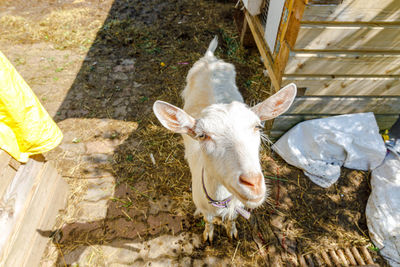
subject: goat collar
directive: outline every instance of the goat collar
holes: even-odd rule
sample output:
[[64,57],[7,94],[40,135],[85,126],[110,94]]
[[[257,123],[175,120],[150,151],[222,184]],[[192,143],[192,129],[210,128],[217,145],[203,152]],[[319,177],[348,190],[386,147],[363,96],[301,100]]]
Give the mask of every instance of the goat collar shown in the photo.
[[[232,199],[232,195],[225,199],[221,201],[218,201],[211,198],[208,193],[205,186],[204,179],[204,166],[202,169],[202,184],[203,190],[210,204],[215,207],[220,208],[228,208],[228,204]],[[245,219],[249,219],[250,217],[250,212],[238,206],[235,206],[235,211],[245,218]]]

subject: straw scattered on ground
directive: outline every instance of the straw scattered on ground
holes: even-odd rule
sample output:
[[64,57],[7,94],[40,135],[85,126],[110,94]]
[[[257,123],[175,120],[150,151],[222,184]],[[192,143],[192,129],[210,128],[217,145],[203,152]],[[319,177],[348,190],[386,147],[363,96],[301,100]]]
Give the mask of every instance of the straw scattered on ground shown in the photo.
[[[237,72],[237,84],[248,104],[260,102],[271,94],[270,82],[263,72],[263,65],[256,50],[241,48],[237,30],[233,21],[234,3],[229,1],[160,1],[108,1],[75,1],[70,5],[52,7],[44,14],[20,1],[4,4],[24,7],[0,17],[0,29],[2,36],[10,45],[46,42],[58,49],[68,49],[88,52],[79,72],[54,118],[64,130],[76,133],[77,142],[84,143],[95,140],[120,141],[110,160],[95,165],[102,172],[112,173],[116,180],[116,194],[109,202],[108,217],[103,221],[83,226],[94,231],[83,230],[58,244],[59,262],[62,266],[62,256],[79,247],[90,245],[106,244],[122,237],[118,235],[118,226],[113,226],[116,220],[123,218],[132,225],[145,217],[153,203],[161,199],[171,199],[170,216],[182,216],[182,230],[201,235],[205,223],[192,215],[195,209],[191,196],[190,172],[183,156],[183,144],[180,136],[169,132],[160,125],[152,113],[151,106],[155,100],[160,99],[182,107],[180,92],[184,88],[186,75],[192,64],[203,55],[211,39],[217,34],[220,40],[216,55],[235,65]],[[321,250],[354,246],[369,245],[369,240],[364,211],[369,192],[369,174],[364,172],[344,170],[338,183],[328,189],[323,189],[313,184],[297,169],[286,164],[268,148],[264,147],[260,155],[265,176],[270,188],[268,203],[253,212],[251,221],[238,218],[239,241],[230,241],[222,227],[217,227],[213,245],[202,244],[190,256],[195,259],[207,256],[228,257],[231,265],[265,265],[267,261],[261,250],[268,249],[280,255],[293,244],[296,253],[305,254]],[[85,183],[76,180],[86,176],[85,162],[54,158],[57,167],[74,189],[69,198],[69,204],[63,223],[72,223],[74,208],[85,190]],[[118,127],[108,136],[78,135],[96,128],[99,119],[114,120],[133,123],[135,127],[125,132]],[[171,233],[171,227],[164,225],[160,231],[149,230],[136,238],[147,240],[161,234]],[[126,58],[133,68],[123,76],[114,76]],[[104,14],[110,10],[106,20]],[[19,10],[29,12],[23,15]]]

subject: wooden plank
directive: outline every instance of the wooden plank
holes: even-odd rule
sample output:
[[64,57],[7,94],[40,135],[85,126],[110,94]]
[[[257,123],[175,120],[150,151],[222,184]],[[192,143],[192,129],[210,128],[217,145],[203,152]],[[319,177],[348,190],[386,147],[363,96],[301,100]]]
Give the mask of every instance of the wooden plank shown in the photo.
[[14,169],[15,171],[19,171],[18,170],[21,164],[20,162],[13,158],[12,157],[9,161],[9,164],[8,165]]
[[296,84],[298,88],[306,88],[305,95],[335,95],[339,96],[354,95],[377,96],[400,96],[400,77],[393,77],[387,76],[383,77],[375,76],[367,77],[369,76],[334,76],[336,77],[328,76],[288,76],[283,76],[282,87],[293,82]]
[[285,14],[287,11],[288,15],[284,15],[282,19],[280,31],[278,35],[280,39],[278,40],[279,44],[279,49],[274,51],[278,53],[274,55],[274,62],[273,67],[276,78],[279,82],[281,82],[284,71],[289,58],[290,50],[290,43],[296,38],[300,25],[299,23],[305,4],[302,0],[296,0],[294,1],[290,1],[285,4]]
[[258,18],[252,16],[245,10],[245,16],[249,27],[251,31],[262,59],[263,63],[267,70],[273,86],[276,93],[280,88],[280,82],[276,77],[273,66],[273,60],[269,52],[270,50],[263,36],[263,31],[262,27]]
[[[289,25],[290,20],[291,22],[291,17],[293,14],[294,2],[296,1],[292,0],[288,0],[286,1],[285,1],[279,26],[276,38],[277,42],[277,43],[273,52],[273,56],[275,59],[280,52],[280,51],[282,44],[285,43],[286,32],[287,32]],[[293,27],[292,25],[289,27]]]
[[38,162],[34,160],[30,160],[25,164],[21,165],[14,178],[9,185],[0,200],[0,201],[7,209],[0,214],[1,222],[2,235],[0,235],[0,266],[20,266],[18,265],[5,265],[4,263],[16,237],[15,233],[17,233],[22,223],[26,208],[26,203],[31,199],[31,191],[34,186],[35,178],[40,171],[43,164],[42,162]]
[[16,173],[14,169],[9,166],[9,162],[11,158],[11,157],[8,153],[1,149],[0,150],[0,201],[2,198],[4,193],[14,177]]
[[[8,153],[1,149],[0,150],[0,176],[1,176],[3,169],[4,171],[9,162],[11,158],[11,157]],[[1,184],[1,179],[0,182]]]
[[[32,191],[32,196],[31,200],[26,208],[24,219],[18,232],[17,238],[14,241],[13,247],[7,256],[6,266],[38,266],[47,243],[49,239],[40,235],[37,230],[51,230],[55,222],[59,209],[64,208],[68,187],[66,183],[48,161],[44,165],[41,171],[35,178],[35,187]],[[53,205],[46,205],[50,203]]]
[[342,0],[310,0],[307,2],[311,5],[337,5],[342,3],[344,1]]
[[304,12],[305,6],[305,2],[302,0],[294,0],[294,5],[291,12],[289,16],[289,21],[287,30],[284,38],[288,44],[290,48],[294,48],[297,39],[300,28],[300,22]]
[[352,53],[337,54],[325,53],[291,53],[291,55],[284,71],[285,74],[294,74],[301,75],[305,74],[320,75],[376,75],[374,76],[383,75],[400,75],[400,55],[384,55]]
[[[275,119],[273,127],[273,130],[285,132],[291,128],[295,125],[303,121],[307,120],[330,117],[331,116],[344,115],[339,113],[340,114],[322,115],[304,115],[300,114],[290,115],[282,115]],[[394,123],[397,119],[399,115],[388,115],[374,114],[377,121],[379,129],[389,129]]]
[[374,262],[366,246],[362,246],[361,248],[360,246],[360,249],[364,257],[364,258],[369,265],[374,264]]
[[[301,122],[306,120],[323,118],[332,116],[334,115],[304,115],[298,114],[300,115],[282,115],[277,118],[275,118],[274,123],[270,132],[269,133],[269,137],[276,139],[278,138],[297,124]],[[383,115],[375,114],[376,121],[380,130],[390,129],[392,125],[397,121],[398,115]],[[341,114],[335,114],[338,115],[343,115]]]
[[235,23],[239,34],[240,34],[240,42],[242,46],[247,47],[255,47],[256,45],[254,39],[248,26],[248,24],[243,11],[239,10],[240,9],[235,9],[233,14]]
[[287,31],[290,25],[291,28],[295,27],[296,25],[289,24],[294,21],[291,17],[295,15],[294,8],[299,9],[298,4],[303,1],[288,0],[285,3],[283,16],[281,20],[280,28],[278,33],[279,39],[281,43],[285,41]]
[[357,96],[346,97],[328,96],[303,96],[301,97],[297,97],[289,110],[284,114],[275,119],[269,135],[270,137],[275,139],[279,137],[299,122],[306,120],[353,113],[373,112],[377,121],[379,129],[390,129],[397,120],[400,113],[400,97],[379,97]]
[[374,112],[375,114],[394,115],[400,114],[400,97],[383,96],[379,97],[361,96],[345,96],[341,97],[335,96],[303,96],[299,97],[296,97],[292,105],[285,114],[288,115],[298,114],[313,115],[332,115],[365,112]]
[[8,165],[7,165],[1,169],[0,172],[0,201],[15,176],[17,172],[16,173],[15,169]]
[[380,21],[400,21],[400,1],[396,0],[343,0],[343,3],[336,5],[307,5],[303,18],[304,21]]
[[[236,20],[234,21],[243,21],[240,26],[237,27],[240,29],[240,42],[243,46],[247,46],[248,39],[249,34],[248,34],[249,32],[247,20],[246,20],[243,15],[243,18],[239,18]],[[240,13],[242,13],[241,11]]]
[[319,24],[315,25],[311,24],[302,24],[300,28],[297,40],[294,49],[321,50],[386,50],[390,51],[394,49],[400,49],[400,25],[387,25],[365,24],[336,24],[332,25],[326,24]]

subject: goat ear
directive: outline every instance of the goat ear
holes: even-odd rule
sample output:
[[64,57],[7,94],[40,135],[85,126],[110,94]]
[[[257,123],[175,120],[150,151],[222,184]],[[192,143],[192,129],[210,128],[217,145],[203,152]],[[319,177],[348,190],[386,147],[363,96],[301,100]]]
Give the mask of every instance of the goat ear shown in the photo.
[[163,101],[156,101],[153,106],[153,111],[158,119],[164,127],[174,132],[179,133],[187,134],[193,136],[193,129],[195,125],[195,119],[189,115],[181,109],[175,106]]
[[295,84],[291,83],[283,88],[273,95],[262,102],[251,108],[252,111],[257,114],[262,121],[269,120],[274,118],[278,116],[287,111],[293,102],[297,92],[297,88]]

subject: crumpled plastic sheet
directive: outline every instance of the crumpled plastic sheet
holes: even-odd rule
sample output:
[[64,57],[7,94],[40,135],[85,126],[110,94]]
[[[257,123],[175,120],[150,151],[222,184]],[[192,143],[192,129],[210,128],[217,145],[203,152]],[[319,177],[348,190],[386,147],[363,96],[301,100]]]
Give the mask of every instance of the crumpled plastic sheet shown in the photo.
[[386,148],[383,140],[379,133],[379,130],[373,113],[357,113],[330,117],[326,118],[310,120],[299,123],[283,135],[272,147],[286,162],[303,170],[305,174],[315,183],[320,186],[326,188],[336,182],[340,175],[341,166],[352,169],[363,170],[371,170],[379,166],[385,158],[386,152]]
[[392,267],[400,267],[400,155],[400,140],[395,148],[386,147],[382,139],[373,113],[359,113],[306,121],[295,126],[283,136],[274,144],[273,148],[286,162],[299,168],[315,183],[326,188],[336,182],[340,175],[340,166],[360,170],[372,170],[371,179],[372,191],[367,203],[366,212],[367,223],[371,240],[380,249],[380,253]]
[[385,258],[392,267],[400,267],[400,158],[399,154],[394,151],[390,151],[386,157],[382,165],[371,172],[371,185],[372,191],[367,203],[366,212],[367,224],[370,237],[373,242],[379,249],[380,254]]
[[18,73],[13,66],[0,51],[0,148],[6,151],[13,157],[21,162],[27,162],[29,155],[42,153],[50,150],[57,146],[61,141],[63,137],[60,130],[39,101],[28,85]]

